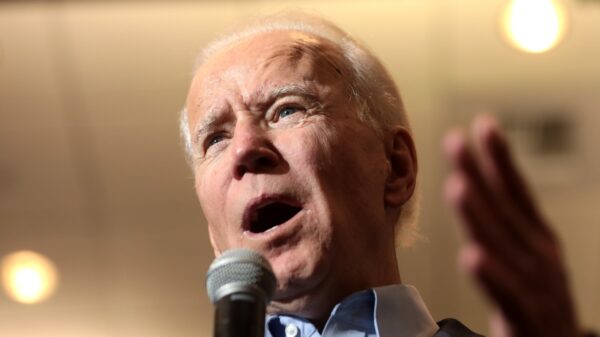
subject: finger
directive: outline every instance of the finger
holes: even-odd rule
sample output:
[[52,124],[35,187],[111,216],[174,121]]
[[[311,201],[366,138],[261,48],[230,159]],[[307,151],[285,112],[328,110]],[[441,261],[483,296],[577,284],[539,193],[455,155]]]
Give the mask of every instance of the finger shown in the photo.
[[462,131],[457,128],[446,133],[443,140],[442,147],[445,156],[452,166],[453,170],[463,171],[476,186],[481,186],[482,192],[486,198],[488,197],[484,181],[484,178],[479,169],[478,164],[474,158],[468,146],[467,141]]
[[498,235],[497,228],[499,224],[496,217],[492,216],[486,221],[487,217],[482,215],[490,215],[494,213],[494,209],[490,206],[492,197],[481,173],[477,163],[468,147],[464,133],[459,129],[449,131],[443,139],[443,150],[446,157],[451,164],[453,169],[445,185],[445,194],[446,200],[456,211],[467,227],[467,232],[472,238],[480,241],[483,240],[487,244],[495,245],[495,240],[487,239]]
[[479,164],[468,147],[463,133],[459,130],[454,130],[447,133],[443,142],[444,152],[454,168],[445,186],[445,193],[446,201],[456,210],[464,225],[467,233],[471,238],[488,247],[503,259],[512,262],[516,268],[526,269],[529,262],[520,258],[526,249],[530,249],[528,241],[524,240],[522,233],[514,233],[510,228],[517,227],[526,227],[509,224],[520,220],[515,218],[514,210],[503,206],[497,196],[491,193],[485,178],[482,174]]
[[507,320],[509,331],[514,332],[513,336],[576,336],[579,326],[567,287],[564,272],[558,273],[541,273],[535,281],[531,283],[522,273],[514,273],[509,266],[488,252],[484,247],[472,242],[466,244],[459,254],[459,261],[461,265],[478,283]]
[[[512,160],[507,143],[501,135],[496,122],[492,117],[483,115],[477,117],[473,125],[473,130],[476,151],[469,160],[478,170],[477,177],[473,178],[474,183],[481,185],[480,189],[487,191],[485,195],[490,208],[492,208],[502,224],[502,229],[505,233],[502,238],[508,240],[504,242],[507,248],[518,246],[527,254],[523,255],[532,261],[539,257],[541,248],[545,245],[540,239],[553,241],[553,236],[550,229],[542,221],[524,182]],[[534,262],[524,261],[530,264]]]
[[509,323],[508,330],[514,332],[514,336],[536,336],[536,318],[531,316],[525,303],[525,299],[528,294],[521,288],[521,284],[506,267],[492,256],[486,253],[485,249],[475,244],[467,244],[461,251],[459,257],[459,261],[464,270],[474,278],[485,291],[489,298],[497,307]]
[[456,212],[461,221],[469,239],[484,247],[507,264],[523,273],[527,272],[527,266],[522,263],[524,261],[521,257],[523,253],[520,247],[513,247],[514,243],[507,236],[500,219],[501,219],[484,199],[474,183],[461,171],[451,173],[446,182],[444,194],[446,200]]
[[506,319],[502,313],[496,309],[490,314],[489,319],[489,328],[491,337],[507,337],[514,336],[514,334],[511,330],[510,323]]
[[510,152],[508,144],[501,132],[497,123],[494,118],[488,115],[481,115],[475,118],[473,126],[474,139],[478,150],[480,165],[482,169],[482,174],[487,182],[489,187],[498,198],[502,198],[502,204],[514,209],[513,214],[521,214],[526,218],[530,220],[529,227],[530,228],[539,232],[547,233],[548,229],[542,220],[537,207],[527,185],[516,166],[512,156]]
[[543,247],[549,245],[544,243],[538,232],[531,229],[533,220],[523,214],[519,207],[505,193],[492,190],[490,178],[482,173],[482,159],[476,159],[473,153],[468,147],[463,133],[459,130],[454,130],[447,133],[443,143],[444,152],[451,163],[454,169],[445,185],[445,193],[446,201],[455,209],[461,220],[468,236],[482,245],[513,269],[519,271],[533,279],[535,278],[534,271],[537,264],[544,259]]

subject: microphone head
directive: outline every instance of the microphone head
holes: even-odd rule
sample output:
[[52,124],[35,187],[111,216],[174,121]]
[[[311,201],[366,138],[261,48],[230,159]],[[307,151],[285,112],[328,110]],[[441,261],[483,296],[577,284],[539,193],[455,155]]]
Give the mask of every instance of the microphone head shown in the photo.
[[262,256],[256,252],[248,249],[234,249],[225,252],[213,261],[207,273],[206,284],[208,295],[212,303],[215,303],[225,296],[237,292],[245,292],[258,293],[262,295],[267,303],[269,303],[273,295],[276,285],[276,280],[269,262]]

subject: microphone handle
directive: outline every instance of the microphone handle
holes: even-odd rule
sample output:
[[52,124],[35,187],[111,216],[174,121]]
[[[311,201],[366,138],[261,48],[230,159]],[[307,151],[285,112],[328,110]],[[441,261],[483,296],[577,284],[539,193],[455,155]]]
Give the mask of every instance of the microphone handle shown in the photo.
[[214,337],[264,337],[265,319],[266,308],[264,299],[254,293],[236,292],[223,297],[217,301],[215,306]]

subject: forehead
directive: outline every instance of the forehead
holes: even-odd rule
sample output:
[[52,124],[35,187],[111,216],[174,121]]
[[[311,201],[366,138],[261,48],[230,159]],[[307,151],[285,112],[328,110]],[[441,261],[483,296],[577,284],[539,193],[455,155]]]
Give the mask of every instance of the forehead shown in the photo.
[[272,32],[260,33],[233,43],[210,57],[200,66],[195,75],[188,97],[188,108],[190,112],[197,110],[208,101],[217,97],[224,90],[233,90],[245,99],[250,99],[262,89],[266,89],[270,86],[284,85],[296,82],[309,82],[332,86],[337,85],[345,85],[349,71],[337,46],[332,42],[308,33],[293,31],[278,31]]

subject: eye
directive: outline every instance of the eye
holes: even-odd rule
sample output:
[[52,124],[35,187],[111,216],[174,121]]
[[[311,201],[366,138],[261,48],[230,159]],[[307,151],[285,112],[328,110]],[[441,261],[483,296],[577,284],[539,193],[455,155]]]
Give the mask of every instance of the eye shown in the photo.
[[215,133],[215,134],[208,136],[205,141],[205,149],[207,149],[214,145],[219,143],[225,139],[225,135],[222,133]]
[[283,108],[279,110],[278,116],[279,118],[283,118],[293,114],[299,111],[300,109],[300,108],[293,106],[284,106]]

